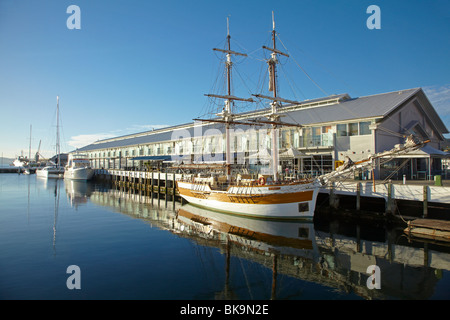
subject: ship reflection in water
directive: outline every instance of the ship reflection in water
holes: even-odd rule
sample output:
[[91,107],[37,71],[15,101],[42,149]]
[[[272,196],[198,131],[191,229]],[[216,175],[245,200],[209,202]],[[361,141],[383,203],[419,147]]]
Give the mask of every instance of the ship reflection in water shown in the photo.
[[[270,290],[263,295],[273,299],[332,299],[336,297],[347,299],[436,299],[441,297],[447,286],[450,267],[450,251],[448,246],[441,244],[411,241],[401,232],[401,228],[390,230],[384,227],[366,226],[335,221],[319,222],[273,221],[246,218],[210,211],[187,204],[182,206],[177,202],[174,211],[170,200],[166,206],[164,201],[121,190],[89,188],[84,183],[65,186],[74,207],[78,201],[84,202],[88,198],[95,204],[108,207],[117,212],[147,221],[151,226],[171,232],[179,237],[189,239],[197,248],[217,248],[223,257],[224,265],[220,267],[214,265],[211,269],[220,269],[224,277],[223,290],[215,293],[215,299],[243,299],[235,290],[237,286],[248,286],[248,292],[260,290]],[[255,278],[255,271],[264,269],[266,273],[263,277],[270,285],[262,286],[254,281],[244,279],[244,283],[233,280],[233,264],[243,267],[242,260],[259,267],[250,267],[242,272]],[[368,267],[375,265],[380,268],[381,289],[369,289],[367,285]],[[317,286],[322,291],[313,296],[305,296],[318,289],[305,289],[310,285]],[[205,277],[213,277],[213,270],[206,271]],[[271,275],[269,280],[267,274]]]

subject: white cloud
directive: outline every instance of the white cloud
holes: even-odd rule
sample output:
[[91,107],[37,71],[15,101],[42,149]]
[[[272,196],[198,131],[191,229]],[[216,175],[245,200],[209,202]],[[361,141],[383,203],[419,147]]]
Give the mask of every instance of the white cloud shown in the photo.
[[158,129],[170,126],[168,125],[160,125],[132,125],[131,127],[112,131],[103,133],[85,134],[77,135],[71,137],[67,144],[75,149],[83,147],[93,143],[99,140],[122,136],[125,135],[138,133],[154,129]]
[[429,100],[436,110],[441,116],[445,116],[450,115],[450,83],[442,86],[436,86],[424,87],[423,89]]
[[[450,130],[450,84],[445,84],[447,85],[424,87],[423,89],[428,98],[435,109],[440,116],[446,127]],[[450,134],[446,134],[445,137],[450,139]]]
[[95,134],[86,134],[74,136],[71,137],[67,144],[72,147],[76,148],[80,148],[90,144],[96,141],[113,137],[115,135],[113,135],[106,133],[99,133]]

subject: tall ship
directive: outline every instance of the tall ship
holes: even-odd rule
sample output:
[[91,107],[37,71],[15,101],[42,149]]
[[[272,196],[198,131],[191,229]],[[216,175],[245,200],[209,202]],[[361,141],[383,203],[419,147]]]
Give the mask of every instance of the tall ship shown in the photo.
[[[269,74],[269,90],[273,95],[252,94],[256,97],[270,101],[270,114],[262,119],[236,120],[235,115],[232,111],[235,101],[254,102],[252,98],[240,98],[233,95],[231,82],[232,76],[232,56],[245,56],[247,55],[231,50],[229,27],[227,25],[227,49],[213,49],[226,55],[226,75],[227,91],[225,95],[212,94],[207,96],[224,100],[222,112],[212,119],[193,119],[198,121],[222,123],[225,127],[225,163],[222,174],[214,173],[205,168],[205,173],[177,181],[178,192],[182,198],[191,204],[222,212],[258,218],[281,219],[313,219],[319,190],[330,182],[349,177],[357,170],[369,170],[373,169],[375,159],[381,157],[388,159],[421,147],[425,144],[417,141],[409,136],[404,145],[396,145],[393,149],[357,162],[353,162],[349,159],[343,165],[333,172],[316,177],[306,179],[282,180],[279,171],[279,128],[283,126],[301,127],[300,124],[289,123],[281,121],[281,116],[277,110],[281,107],[281,103],[295,104],[300,102],[291,101],[278,96],[277,87],[277,67],[279,55],[289,57],[289,55],[277,49],[276,44],[277,34],[275,28],[275,22],[272,12],[273,27],[271,35],[271,47],[263,46],[262,48],[270,53],[270,57],[267,61]],[[233,170],[234,159],[231,150],[230,130],[234,125],[268,126],[271,134],[270,167],[271,174],[245,179],[245,175]]]

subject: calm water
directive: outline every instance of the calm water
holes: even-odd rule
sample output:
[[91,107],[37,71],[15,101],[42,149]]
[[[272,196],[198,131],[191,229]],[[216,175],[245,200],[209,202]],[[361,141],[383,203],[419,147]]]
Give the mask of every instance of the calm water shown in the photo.
[[[450,299],[450,251],[448,247],[418,242],[409,242],[401,231],[350,224],[340,221],[307,223],[289,222],[264,222],[208,212],[188,205],[180,208],[178,202],[174,213],[170,200],[165,208],[165,202],[145,197],[91,183],[56,180],[41,180],[34,175],[0,174],[0,299],[159,299],[175,300],[222,299]],[[378,265],[381,275],[381,289],[368,289],[366,268],[371,265]],[[73,275],[66,270],[71,265],[79,266],[80,273],[75,282],[81,285],[80,289],[68,289],[67,280]]]

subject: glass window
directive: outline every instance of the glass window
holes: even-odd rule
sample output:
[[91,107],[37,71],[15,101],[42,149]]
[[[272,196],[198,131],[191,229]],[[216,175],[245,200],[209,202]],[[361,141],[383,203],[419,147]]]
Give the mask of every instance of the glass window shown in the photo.
[[349,123],[348,126],[348,135],[350,136],[354,136],[358,135],[358,123]]
[[299,148],[300,146],[300,133],[299,131],[295,131],[294,134],[293,141],[293,145],[295,148]]
[[322,133],[327,133],[331,130],[331,126],[323,126],[322,129]]
[[369,127],[371,123],[370,121],[366,122],[360,122],[359,125],[359,129],[360,135],[367,135],[371,134],[371,129],[370,131]]
[[302,128],[303,132],[303,147],[307,147],[312,146],[311,129],[310,127],[306,128]]
[[291,130],[282,130],[281,139],[281,144],[282,148],[289,148],[292,146],[291,139]]
[[347,133],[347,125],[345,124],[337,124],[336,128],[337,130],[337,136],[345,136],[349,135]]
[[312,128],[313,142],[313,146],[320,146],[321,144],[321,127],[314,127]]

